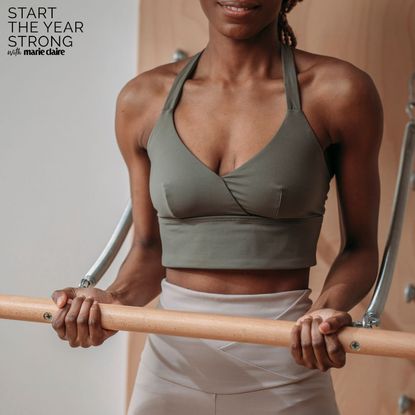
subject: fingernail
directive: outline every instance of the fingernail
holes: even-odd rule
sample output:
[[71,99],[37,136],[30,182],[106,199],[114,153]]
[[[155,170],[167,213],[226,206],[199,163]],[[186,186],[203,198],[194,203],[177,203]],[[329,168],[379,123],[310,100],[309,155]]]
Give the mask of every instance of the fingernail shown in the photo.
[[99,304],[98,303],[98,301],[96,300],[94,300],[93,305]]
[[60,296],[57,300],[57,305],[60,306],[61,306],[61,305],[63,302],[63,298],[61,297]]
[[323,322],[322,324],[321,322],[321,327],[325,330],[329,330],[331,328],[329,323],[327,322]]

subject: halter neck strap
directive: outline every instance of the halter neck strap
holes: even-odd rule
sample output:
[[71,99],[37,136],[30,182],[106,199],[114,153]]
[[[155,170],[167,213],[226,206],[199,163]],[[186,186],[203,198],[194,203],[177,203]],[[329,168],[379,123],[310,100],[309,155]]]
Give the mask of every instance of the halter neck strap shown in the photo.
[[191,76],[196,67],[196,65],[205,48],[204,49],[195,54],[191,58],[187,63],[181,70],[176,77],[174,81],[167,97],[164,105],[163,110],[174,109],[180,97],[182,90],[184,82]]
[[[292,47],[281,43],[281,58],[287,104],[287,109],[301,109],[301,104],[294,55]],[[190,77],[191,77],[201,56],[205,49],[205,48],[192,56],[191,58],[178,74],[175,78],[164,105],[163,110],[169,110],[174,109],[181,95],[184,82]]]
[[281,52],[283,72],[285,86],[286,92],[287,105],[288,109],[301,109],[301,104],[298,84],[297,77],[297,73],[295,64],[294,53],[291,46],[283,44],[281,44]]

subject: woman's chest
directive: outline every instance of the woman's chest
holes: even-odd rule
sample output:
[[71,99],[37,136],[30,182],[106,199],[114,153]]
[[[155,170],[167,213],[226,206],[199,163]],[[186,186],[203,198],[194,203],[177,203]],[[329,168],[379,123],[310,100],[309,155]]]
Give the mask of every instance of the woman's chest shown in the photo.
[[[204,144],[190,149],[182,140],[174,123],[172,111],[164,111],[152,133],[148,143],[148,153],[151,161],[150,184],[150,193],[153,204],[160,216],[181,218],[199,216],[226,215],[257,215],[271,218],[292,219],[323,214],[331,177],[326,164],[323,151],[302,113],[298,111],[288,111],[278,127],[264,143],[256,141],[258,130],[252,129],[251,145],[243,143],[237,157],[227,159],[226,166],[217,167],[217,153],[208,151]],[[196,127],[193,133],[214,143],[216,138],[202,133],[196,134]],[[186,136],[191,137],[193,132],[189,129]],[[241,134],[246,137],[246,133],[241,128]],[[220,170],[228,173],[219,174]]]

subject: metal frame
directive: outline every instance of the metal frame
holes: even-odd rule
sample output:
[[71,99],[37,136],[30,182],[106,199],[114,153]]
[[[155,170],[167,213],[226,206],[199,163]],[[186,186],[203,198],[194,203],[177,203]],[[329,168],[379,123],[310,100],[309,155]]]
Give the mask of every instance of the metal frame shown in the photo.
[[414,191],[415,175],[413,168],[413,161],[415,149],[415,71],[410,78],[409,83],[409,99],[406,107],[406,111],[409,117],[409,121],[406,126],[401,152],[396,188],[393,203],[392,217],[387,240],[378,277],[375,285],[375,289],[370,303],[361,321],[355,321],[352,325],[357,326],[370,328],[380,325],[380,317],[384,309],[390,289],[397,257],[409,190],[410,186]]
[[[375,285],[375,289],[370,303],[361,321],[353,321],[354,326],[370,328],[380,325],[380,318],[385,306],[391,285],[398,252],[409,188],[415,189],[415,173],[412,167],[415,149],[415,71],[410,78],[409,85],[409,99],[406,110],[410,119],[406,126],[400,159],[399,169],[394,197],[391,223],[379,273]],[[95,286],[107,270],[119,251],[127,235],[132,224],[132,208],[130,200],[110,239],[99,257],[80,282],[79,287],[86,287]],[[188,56],[184,51],[178,49],[174,52],[173,60],[178,61]]]
[[79,287],[86,288],[91,286],[95,286],[105,273],[118,253],[132,225],[132,209],[131,200],[130,200],[122,215],[122,216],[115,229],[110,239],[102,252],[96,261],[81,280]]

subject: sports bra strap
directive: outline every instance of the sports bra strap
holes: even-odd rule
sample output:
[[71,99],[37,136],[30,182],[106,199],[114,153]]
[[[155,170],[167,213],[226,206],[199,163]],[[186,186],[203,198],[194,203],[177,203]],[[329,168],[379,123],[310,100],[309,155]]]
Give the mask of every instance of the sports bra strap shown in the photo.
[[182,90],[183,85],[186,80],[191,76],[192,72],[195,68],[196,64],[204,50],[204,49],[195,54],[181,70],[175,78],[164,105],[163,110],[173,109],[176,105],[180,97]]
[[291,46],[281,43],[281,50],[283,73],[286,93],[287,105],[288,109],[301,109],[300,97],[295,63],[294,54]]
[[[291,46],[281,43],[281,52],[283,75],[284,79],[286,100],[288,109],[301,109],[299,90],[295,62],[293,52]],[[182,92],[182,88],[184,83],[192,74],[200,57],[205,49],[203,49],[194,55],[182,69],[175,78],[164,105],[163,110],[173,109],[176,105]]]

